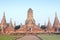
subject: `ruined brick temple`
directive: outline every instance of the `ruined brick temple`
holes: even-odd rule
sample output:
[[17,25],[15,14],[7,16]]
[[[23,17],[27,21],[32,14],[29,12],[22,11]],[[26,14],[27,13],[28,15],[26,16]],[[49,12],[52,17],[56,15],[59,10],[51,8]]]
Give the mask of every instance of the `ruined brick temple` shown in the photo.
[[12,20],[11,18],[10,21],[9,25],[8,26],[6,20],[5,16],[5,12],[4,11],[3,15],[0,25],[0,32],[1,34],[5,34],[18,33],[60,33],[60,25],[57,15],[57,13],[55,13],[55,19],[52,27],[49,17],[48,20],[48,24],[46,25],[46,23],[44,23],[44,25],[48,27],[45,28],[47,29],[41,29],[40,24],[36,25],[33,15],[33,11],[30,7],[27,12],[27,20],[26,18],[25,23],[26,24],[22,25],[21,26],[19,29],[15,30],[14,28],[16,27],[16,23],[15,22],[13,27]]

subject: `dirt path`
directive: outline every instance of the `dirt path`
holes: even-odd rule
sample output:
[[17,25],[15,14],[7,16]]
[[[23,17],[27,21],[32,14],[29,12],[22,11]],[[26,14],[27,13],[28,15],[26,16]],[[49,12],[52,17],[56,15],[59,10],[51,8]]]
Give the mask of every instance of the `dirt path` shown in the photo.
[[25,35],[24,37],[16,39],[17,40],[42,40],[42,39],[34,35]]

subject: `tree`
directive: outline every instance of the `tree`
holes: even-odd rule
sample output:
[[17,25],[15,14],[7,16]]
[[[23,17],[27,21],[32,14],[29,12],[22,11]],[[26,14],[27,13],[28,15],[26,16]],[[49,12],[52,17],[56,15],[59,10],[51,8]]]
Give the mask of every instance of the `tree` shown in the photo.
[[19,29],[20,27],[20,25],[17,25],[15,28],[15,30]]
[[42,25],[41,27],[42,29],[46,29],[46,26]]

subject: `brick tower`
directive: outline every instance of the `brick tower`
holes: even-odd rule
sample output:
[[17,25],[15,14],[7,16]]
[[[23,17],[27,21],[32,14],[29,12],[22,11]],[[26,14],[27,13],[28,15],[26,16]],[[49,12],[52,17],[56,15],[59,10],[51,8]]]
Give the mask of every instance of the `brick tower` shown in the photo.
[[4,28],[6,28],[7,27],[6,22],[5,13],[4,11],[1,23]]
[[27,18],[24,25],[22,25],[17,31],[16,29],[16,33],[39,33],[44,31],[40,29],[40,25],[36,25],[35,22],[34,18],[33,17],[33,11],[30,7],[27,12]]
[[27,28],[27,31],[30,31],[28,32],[32,31],[33,28],[35,24],[35,22],[33,18],[33,11],[30,7],[28,10],[27,18],[25,23]]
[[5,33],[5,30],[7,26],[6,22],[5,13],[4,11],[1,23],[1,30],[2,34]]
[[48,19],[48,23],[47,28],[47,32],[50,33],[54,32],[54,28],[53,30],[49,17]]
[[12,24],[12,19],[10,19],[9,27],[7,27],[6,32],[8,34],[14,33],[14,28]]
[[58,32],[59,22],[56,11],[55,13],[55,18],[54,22],[53,27],[55,30],[55,32]]

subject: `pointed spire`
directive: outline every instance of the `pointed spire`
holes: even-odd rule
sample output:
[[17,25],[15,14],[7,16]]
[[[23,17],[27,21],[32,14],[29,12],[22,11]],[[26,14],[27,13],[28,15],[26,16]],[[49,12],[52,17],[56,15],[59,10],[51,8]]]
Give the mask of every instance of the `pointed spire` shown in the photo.
[[2,19],[5,19],[5,12],[3,12],[3,16]]
[[30,7],[28,10],[28,13],[33,13],[33,11]]
[[22,27],[22,23],[20,23],[21,28]]
[[44,26],[46,26],[46,20],[44,23]]
[[5,11],[3,15],[5,16]]
[[[12,24],[12,18],[10,18],[9,28],[8,26],[7,31],[8,29],[9,34],[14,32],[14,28]],[[11,33],[11,31],[12,31],[12,32]]]
[[47,27],[50,28],[51,28],[50,18],[48,18],[48,23]]
[[57,12],[55,12],[55,19],[58,19],[57,14]]
[[3,17],[5,17],[5,12],[3,12]]
[[10,18],[10,22],[9,27],[13,27],[12,22],[12,18]]
[[38,23],[38,27],[40,27],[40,23]]
[[28,10],[28,14],[27,17],[28,15],[27,19],[30,20],[31,19],[32,21],[33,17],[33,11],[30,7]]
[[6,22],[5,13],[4,11],[1,23],[2,24],[5,29],[6,27]]
[[55,12],[55,17],[57,17],[57,12]]
[[50,22],[50,18],[48,16],[48,22]]
[[27,18],[25,23],[28,24],[30,22],[34,24],[35,24],[35,21],[33,17],[33,11],[30,7],[28,10]]
[[57,13],[55,11],[55,18],[54,22],[53,27],[58,27],[59,23],[58,16],[57,18]]
[[14,27],[16,27],[16,22],[14,22]]
[[12,23],[12,18],[10,18],[10,23]]
[[6,24],[5,12],[4,11],[2,19],[2,23]]

